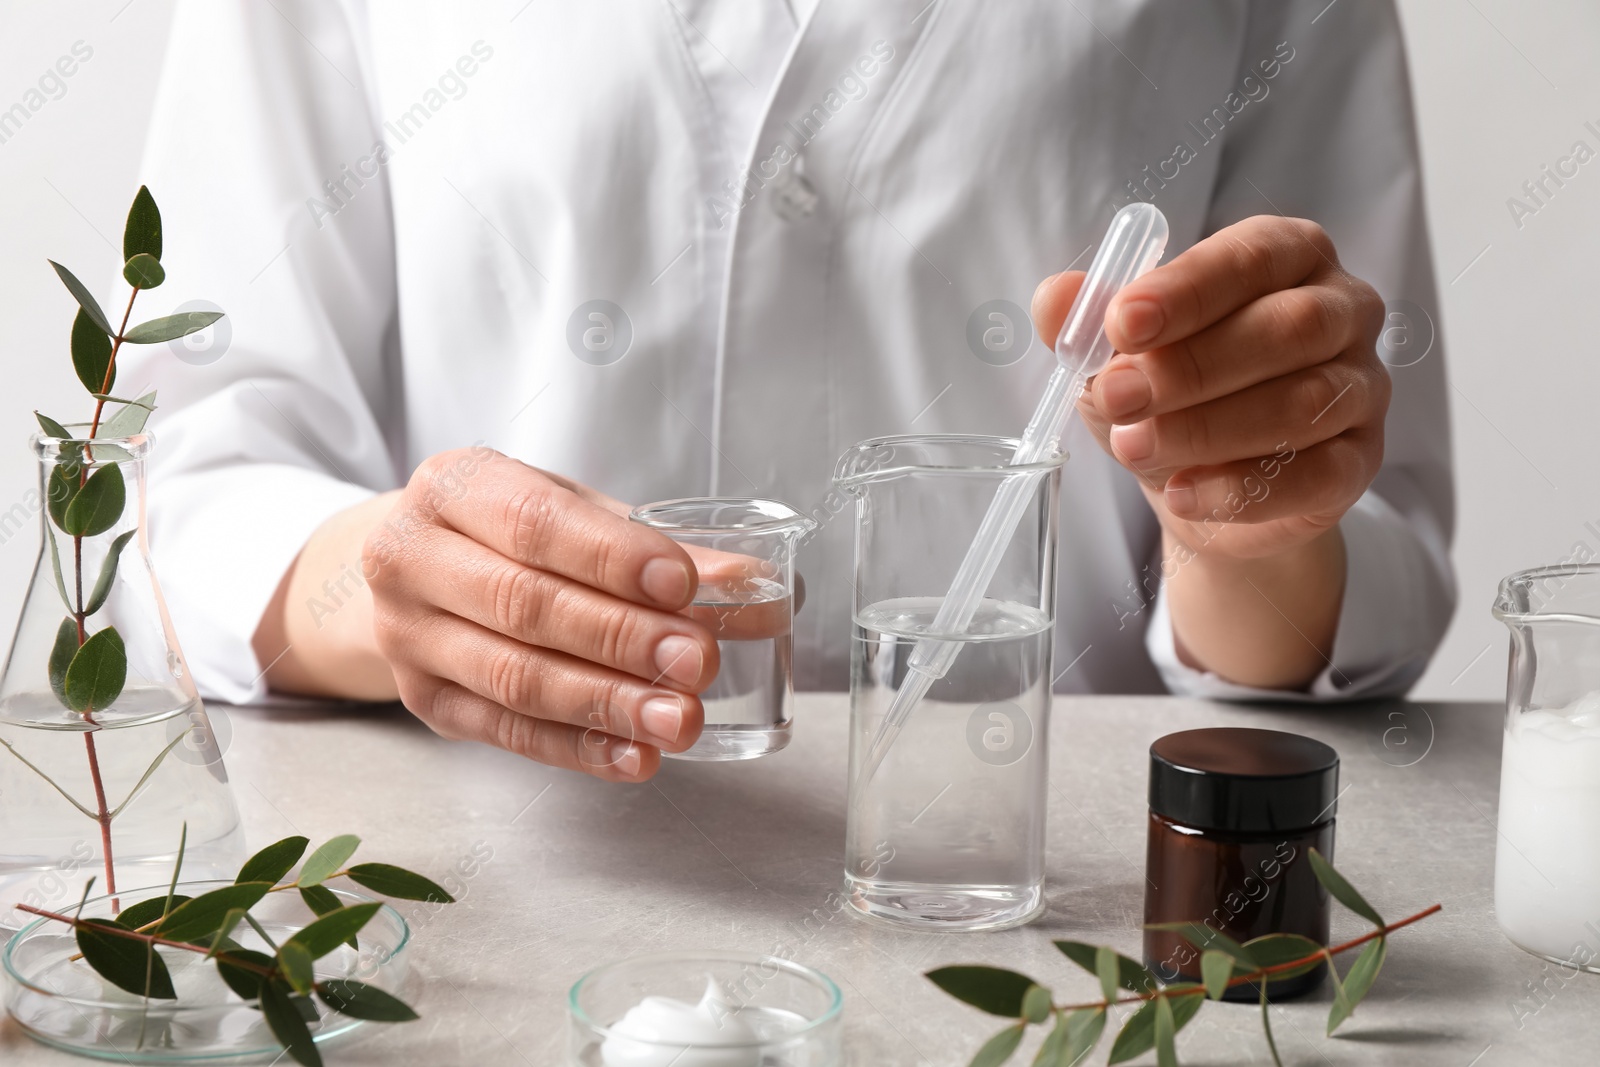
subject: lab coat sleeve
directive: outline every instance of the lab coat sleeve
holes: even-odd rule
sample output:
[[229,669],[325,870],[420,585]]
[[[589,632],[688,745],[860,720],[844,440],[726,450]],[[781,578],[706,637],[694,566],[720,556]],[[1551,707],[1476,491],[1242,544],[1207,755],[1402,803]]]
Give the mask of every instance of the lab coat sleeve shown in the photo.
[[[398,475],[378,415],[398,405],[384,384],[396,353],[394,258],[388,194],[381,167],[369,161],[377,138],[363,32],[364,13],[356,3],[307,0],[255,3],[179,0],[141,174],[164,213],[166,285],[139,298],[135,320],[170,312],[190,297],[213,301],[227,311],[209,352],[168,345],[127,348],[119,363],[119,390],[159,390],[148,506],[152,550],[176,634],[201,695],[236,702],[260,699],[265,691],[251,639],[266,604],[308,537],[330,515],[395,484]],[[336,589],[321,607],[336,610],[350,589]]]
[[[1394,388],[1386,423],[1384,464],[1373,485],[1339,523],[1346,547],[1347,577],[1337,632],[1327,666],[1304,692],[1278,692],[1235,685],[1182,664],[1176,656],[1165,591],[1160,592],[1146,637],[1148,651],[1172,692],[1230,699],[1319,700],[1401,695],[1418,679],[1442,638],[1455,607],[1456,591],[1449,555],[1454,508],[1444,353],[1438,334],[1437,297],[1422,197],[1422,180],[1404,48],[1396,12],[1390,3],[1375,2],[1332,6],[1314,21],[1304,5],[1257,4],[1241,59],[1240,81],[1249,72],[1271,91],[1249,103],[1228,131],[1208,225],[1213,231],[1252,215],[1274,213],[1315,220],[1329,232],[1347,271],[1373,285],[1387,303],[1385,333],[1380,343]],[[1259,63],[1287,54],[1294,52],[1273,80],[1262,81]]]

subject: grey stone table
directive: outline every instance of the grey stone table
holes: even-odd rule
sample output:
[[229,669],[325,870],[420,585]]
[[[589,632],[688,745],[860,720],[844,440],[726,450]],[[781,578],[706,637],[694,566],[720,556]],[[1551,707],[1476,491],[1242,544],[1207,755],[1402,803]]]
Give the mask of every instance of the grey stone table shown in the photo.
[[[1302,732],[1332,743],[1344,758],[1337,845],[1338,864],[1386,916],[1401,917],[1440,901],[1443,913],[1396,934],[1379,985],[1336,1039],[1323,1037],[1328,998],[1274,1007],[1275,1031],[1286,1063],[1444,1065],[1593,1064],[1600,978],[1569,977],[1510,946],[1493,924],[1492,883],[1501,709],[1487,704],[1387,704],[1307,711],[1239,707],[1168,698],[1058,698],[1053,720],[1047,914],[1029,927],[987,935],[901,933],[872,927],[827,906],[839,882],[843,839],[847,700],[840,695],[804,695],[791,748],[763,760],[723,765],[671,763],[648,785],[616,786],[535,765],[487,747],[438,739],[402,711],[227,709],[234,735],[226,757],[253,848],[289,834],[359,833],[372,855],[451,880],[460,904],[404,907],[415,928],[416,1023],[368,1028],[368,1037],[332,1052],[331,1065],[557,1065],[563,1057],[565,991],[596,963],[641,952],[696,946],[785,951],[832,976],[843,988],[851,1062],[860,1065],[963,1065],[998,1022],[940,993],[921,973],[952,962],[987,962],[1018,969],[1076,999],[1094,996],[1095,984],[1050,946],[1051,937],[1109,943],[1136,956],[1142,914],[1146,746],[1163,732],[1200,726],[1253,724]],[[1208,1005],[1177,1043],[1186,1065],[1269,1062],[1253,1006]],[[80,1062],[31,1044],[9,1021],[0,1030],[0,1065],[24,1067]],[[1334,935],[1357,933],[1361,925],[1344,914]]]

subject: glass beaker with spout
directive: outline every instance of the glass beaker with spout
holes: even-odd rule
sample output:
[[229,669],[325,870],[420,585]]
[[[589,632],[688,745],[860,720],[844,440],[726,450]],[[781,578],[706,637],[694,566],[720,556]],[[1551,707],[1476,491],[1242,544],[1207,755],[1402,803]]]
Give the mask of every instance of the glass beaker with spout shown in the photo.
[[[1061,454],[1035,464],[1010,465],[1017,440],[990,436],[928,435],[875,438],[858,444],[841,458],[833,481],[856,499],[856,520],[851,691],[850,763],[845,880],[847,897],[860,915],[901,925],[952,930],[996,929],[1028,922],[1042,911],[1058,504]],[[957,633],[936,633],[939,607],[1002,484],[1020,477],[1029,491],[1025,507],[971,623]],[[960,643],[954,660],[907,716],[876,767],[866,766],[917,642],[932,638]]]
[[788,745],[792,728],[792,622],[797,584],[793,559],[797,541],[817,524],[781,502],[751,498],[686,498],[639,506],[629,514],[632,520],[659,531],[690,549],[701,577],[688,613],[718,636],[719,666],[715,679],[701,695],[705,725],[697,742],[683,753],[664,753],[670,758],[706,761],[750,759],[777,751]]
[[1547,960],[1600,973],[1600,565],[1585,564],[1545,567],[1512,575],[1502,580],[1492,613],[1511,630],[1495,874],[1495,910],[1501,930],[1518,946]]

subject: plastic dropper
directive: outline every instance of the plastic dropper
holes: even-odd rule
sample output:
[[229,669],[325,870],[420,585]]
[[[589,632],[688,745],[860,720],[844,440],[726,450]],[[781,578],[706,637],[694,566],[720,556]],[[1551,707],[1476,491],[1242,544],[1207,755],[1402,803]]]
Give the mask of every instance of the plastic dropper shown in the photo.
[[[1154,266],[1163,254],[1169,233],[1166,219],[1154,205],[1137,201],[1116,212],[1056,342],[1057,366],[1011,460],[1012,465],[1032,465],[1055,453],[1088,380],[1103,369],[1114,351],[1104,332],[1105,313],[1113,296],[1128,283]],[[1025,471],[1008,476],[1000,486],[930,627],[932,636],[919,637],[907,661],[907,671],[858,771],[858,784],[865,787],[880,766],[913,708],[949,669],[963,645],[959,640],[940,640],[942,636],[963,634],[971,623],[1043,471]]]

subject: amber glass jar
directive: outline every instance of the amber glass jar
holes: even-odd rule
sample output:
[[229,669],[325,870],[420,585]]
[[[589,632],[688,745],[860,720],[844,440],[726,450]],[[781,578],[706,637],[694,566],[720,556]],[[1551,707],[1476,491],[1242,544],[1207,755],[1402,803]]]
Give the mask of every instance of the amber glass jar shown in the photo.
[[[1322,742],[1286,732],[1241,728],[1209,728],[1172,733],[1155,741],[1150,748],[1149,806],[1145,923],[1199,921],[1242,943],[1268,933],[1295,933],[1326,945],[1329,927],[1329,898],[1311,869],[1306,852],[1314,847],[1332,862],[1338,777],[1338,753]],[[1162,982],[1200,981],[1199,951],[1173,932],[1145,930],[1144,962]],[[1269,982],[1267,993],[1274,999],[1299,995],[1319,986],[1325,975],[1321,967],[1306,974]],[[1256,999],[1260,994],[1254,985],[1242,984],[1231,989],[1227,999]]]

